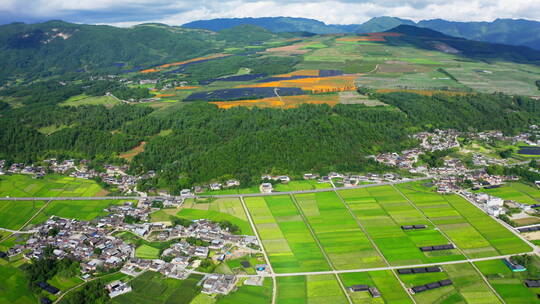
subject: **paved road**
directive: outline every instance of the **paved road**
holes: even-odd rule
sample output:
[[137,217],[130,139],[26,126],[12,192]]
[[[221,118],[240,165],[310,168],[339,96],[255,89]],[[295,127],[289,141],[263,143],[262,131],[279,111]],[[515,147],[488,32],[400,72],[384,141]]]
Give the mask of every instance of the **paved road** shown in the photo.
[[12,233],[21,234],[32,234],[38,232],[38,230],[30,230],[26,231],[22,230],[13,230],[2,228],[0,228],[0,231],[4,231]]
[[[245,278],[256,277],[260,276],[267,277],[284,277],[297,276],[320,275],[326,275],[330,274],[332,275],[348,273],[353,273],[368,272],[390,270],[396,270],[410,268],[415,268],[435,266],[439,266],[479,262],[484,261],[497,260],[511,257],[516,255],[504,255],[500,256],[495,256],[491,257],[470,259],[437,263],[423,264],[410,265],[398,266],[392,266],[373,268],[352,269],[346,270],[335,270],[312,272],[279,273],[259,275],[237,275],[238,277]],[[193,271],[192,273],[205,275],[209,273]]]
[[[264,196],[283,195],[310,193],[326,192],[338,190],[356,189],[406,183],[417,181],[433,179],[431,177],[424,177],[395,182],[388,182],[371,184],[349,187],[342,187],[323,189],[319,189],[296,191],[265,193],[242,194],[220,195],[197,195],[184,196],[184,198],[229,198],[252,197]],[[0,201],[38,201],[61,200],[65,201],[74,200],[136,200],[151,198],[149,199],[166,198],[162,196],[150,196],[146,197],[138,196],[107,196],[105,197],[0,197]],[[182,197],[174,197],[178,199]]]

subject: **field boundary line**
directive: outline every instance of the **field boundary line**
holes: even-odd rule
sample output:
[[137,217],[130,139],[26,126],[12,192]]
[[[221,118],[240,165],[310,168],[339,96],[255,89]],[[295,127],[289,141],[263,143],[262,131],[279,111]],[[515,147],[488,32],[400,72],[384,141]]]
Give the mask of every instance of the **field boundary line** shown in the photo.
[[[487,285],[489,289],[493,292],[502,303],[507,303],[496,291],[486,278],[477,267],[471,260],[470,258],[459,246],[455,245],[455,247],[467,260]],[[419,208],[400,190],[392,184],[392,188],[400,194],[404,199],[427,219],[433,226],[437,228],[440,233],[451,243],[453,243],[450,237],[441,229],[440,230],[436,224]],[[456,209],[452,204],[445,199],[450,206],[454,209]],[[479,234],[483,236],[475,227],[471,225]],[[463,217],[460,212],[457,210],[456,211]],[[465,217],[464,219],[468,221],[470,225],[470,223]],[[498,252],[498,251],[495,247],[494,249]]]
[[[1,229],[4,231],[12,232],[4,237],[5,238],[0,239],[0,242],[2,242],[6,240],[12,236],[14,234],[18,233],[23,229],[39,214],[53,201],[51,200],[49,200],[34,214],[17,230]],[[23,233],[28,233],[26,232],[20,232]]]
[[276,304],[277,296],[277,282],[276,278],[275,273],[271,264],[268,256],[264,247],[262,240],[259,235],[257,228],[253,221],[250,213],[244,201],[243,197],[240,197],[240,201],[246,215],[254,233],[258,240],[262,250],[263,255],[267,263],[270,270],[270,272],[272,276],[273,285],[272,296],[272,304]]
[[298,210],[304,222],[308,228],[312,236],[316,242],[320,249],[327,262],[331,268],[334,273],[333,273],[339,284],[347,300],[350,304],[353,304],[352,300],[347,292],[347,291],[341,279],[338,274],[339,273],[335,273],[336,269],[324,250],[324,248],[317,237],[306,217],[303,211],[298,203],[295,198],[294,195],[290,194],[291,199]]
[[[339,199],[348,211],[349,213],[356,222],[364,234],[370,242],[372,246],[378,253],[388,267],[393,267],[384,256],[382,252],[378,247],[372,238],[358,218],[350,208],[350,207],[346,202],[338,191],[335,188],[334,191]],[[398,281],[406,293],[413,302],[413,303],[417,303],[413,296],[409,293],[404,283],[397,274],[394,269],[390,269],[390,270],[394,276]]]

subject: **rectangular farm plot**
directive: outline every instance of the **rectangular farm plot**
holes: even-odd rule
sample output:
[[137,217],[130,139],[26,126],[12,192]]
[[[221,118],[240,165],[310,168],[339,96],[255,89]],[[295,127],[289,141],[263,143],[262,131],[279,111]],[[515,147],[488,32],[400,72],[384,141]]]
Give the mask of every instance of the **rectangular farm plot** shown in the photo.
[[309,276],[302,276],[280,277],[277,278],[277,303],[284,304],[318,303],[331,303],[333,304],[348,303],[347,299],[336,278],[334,275],[311,275]]
[[442,267],[443,271],[435,273],[430,273],[410,274],[400,275],[400,279],[404,282],[407,288],[410,288],[449,279],[453,282],[451,285],[436,288],[416,293],[413,296],[417,303],[461,303],[501,303],[496,295],[491,291],[478,272],[474,269],[472,265],[467,263],[461,263],[463,264],[446,265]]
[[56,216],[60,217],[85,221],[90,221],[99,216],[103,216],[107,214],[107,212],[103,210],[112,205],[118,205],[123,203],[125,201],[111,200],[99,200],[91,201],[93,200],[73,201],[59,201],[53,200],[31,221],[31,224],[39,224],[45,221],[52,216]]
[[346,288],[356,285],[365,285],[377,288],[381,295],[382,301],[378,301],[372,297],[369,291],[363,291],[357,292],[347,291],[354,304],[375,303],[383,302],[390,304],[402,304],[413,303],[400,283],[391,271],[387,270],[385,271],[349,273],[340,274],[340,278]]
[[192,220],[202,219],[206,219],[217,222],[225,220],[230,222],[240,228],[242,234],[250,235],[254,235],[254,232],[253,232],[239,198],[222,198],[207,203],[203,202],[201,203],[190,200],[186,200],[181,211],[176,214],[176,216]]
[[102,189],[95,181],[75,178],[57,175],[48,175],[41,179],[34,179],[30,176],[26,175],[11,175],[0,177],[0,196],[23,197],[56,197],[60,196],[69,197],[92,196],[99,194],[105,195],[107,192]]
[[249,212],[258,232],[271,263],[275,272],[282,273],[308,271],[318,271],[331,270],[325,258],[296,207],[289,196],[269,196],[267,197],[250,197],[245,199]]
[[16,230],[20,229],[25,222],[29,220],[32,216],[36,214],[45,203],[42,201],[0,201],[0,227],[7,229]]
[[345,269],[353,269],[379,267],[385,266],[384,260],[378,253],[360,227],[335,192],[321,192],[319,193],[295,195],[297,201],[325,252],[336,269],[340,270]]
[[481,272],[488,280],[490,284],[505,301],[505,302],[510,304],[525,303],[534,303],[538,301],[536,294],[540,292],[540,288],[527,288],[524,283],[525,275],[514,273],[504,264],[502,260],[492,260],[486,261],[475,262],[475,264]]
[[469,258],[479,258],[492,256],[527,252],[531,250],[524,242],[493,219],[464,199],[456,195],[449,195],[443,196],[432,192],[427,188],[414,189],[414,187],[418,188],[418,183],[398,185],[398,189],[405,195],[450,238],[453,243],[461,249]]
[[[432,263],[465,259],[456,249],[430,252],[422,252],[419,247],[448,244],[449,242],[421,213],[412,206],[397,192],[392,187],[386,186],[340,191],[341,195],[359,220],[389,263],[393,265],[406,265]],[[411,230],[405,231],[400,227],[403,225],[426,225],[426,229]]]

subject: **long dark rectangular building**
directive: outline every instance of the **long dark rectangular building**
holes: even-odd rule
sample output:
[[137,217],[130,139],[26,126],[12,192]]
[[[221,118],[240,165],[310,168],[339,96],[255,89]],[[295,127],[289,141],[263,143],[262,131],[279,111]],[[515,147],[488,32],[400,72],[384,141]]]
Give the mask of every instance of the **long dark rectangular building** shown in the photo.
[[428,227],[425,225],[403,225],[401,226],[402,230],[413,230],[424,229]]
[[412,287],[411,289],[414,293],[418,293],[423,292],[429,290],[435,289],[446,286],[452,285],[452,281],[449,279],[439,281],[430,283],[423,285]]
[[453,244],[448,244],[444,245],[440,245],[428,246],[420,247],[420,250],[424,252],[435,251],[444,250],[448,250],[453,249],[455,248]]
[[400,269],[396,270],[398,271],[398,274],[408,274],[427,273],[442,272],[442,270],[440,267],[436,266],[432,266],[432,267],[409,268]]

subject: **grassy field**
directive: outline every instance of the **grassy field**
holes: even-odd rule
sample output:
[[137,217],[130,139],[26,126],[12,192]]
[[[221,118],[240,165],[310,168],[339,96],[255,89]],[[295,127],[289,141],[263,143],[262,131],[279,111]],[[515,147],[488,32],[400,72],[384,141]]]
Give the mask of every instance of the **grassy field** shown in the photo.
[[29,290],[28,285],[29,283],[26,274],[20,268],[26,261],[20,257],[16,258],[12,258],[10,262],[0,259],[0,277],[2,282],[0,285],[0,304],[17,304],[36,303],[37,301],[36,296]]
[[489,189],[483,189],[478,192],[484,192],[494,196],[502,198],[506,200],[512,200],[524,204],[531,205],[540,203],[540,189],[521,183],[509,183],[499,188]]
[[272,302],[272,281],[270,278],[266,278],[262,286],[250,286],[246,285],[240,286],[237,290],[226,296],[218,298],[217,303],[220,304],[267,304]]
[[246,188],[235,188],[227,189],[212,191],[210,190],[203,193],[200,195],[228,195],[245,194],[249,194],[260,193],[259,186],[252,186],[254,187]]
[[336,269],[351,269],[381,267],[385,265],[383,259],[372,246],[369,240],[363,232],[358,224],[348,211],[337,195],[333,192],[322,192],[311,194],[303,194],[295,196],[303,212],[330,260]]
[[425,187],[419,182],[399,185],[398,189],[405,195],[432,221],[470,258],[475,258],[499,255],[513,254],[527,252],[531,250],[529,246],[511,232],[498,223],[479,209],[459,196],[455,195],[449,195],[443,196],[436,193]]
[[[389,186],[339,191],[341,195],[359,220],[389,263],[393,265],[405,265],[429,263],[465,259],[457,250],[450,250],[428,253],[421,252],[418,247],[447,244],[448,240],[418,211],[405,200],[399,193]],[[401,225],[423,225],[427,225],[428,229],[405,231],[401,230]]]
[[540,288],[527,288],[522,281],[529,275],[526,273],[514,273],[500,260],[492,260],[490,261],[486,261],[476,262],[475,264],[481,272],[488,280],[490,284],[503,299],[509,304],[534,303],[538,301],[536,294],[540,293]]
[[9,175],[0,177],[0,196],[21,197],[48,197],[67,196],[76,197],[103,196],[107,194],[95,181],[75,178],[53,174],[50,174],[41,179],[34,179],[29,175]]
[[90,221],[99,216],[103,216],[107,214],[107,212],[103,210],[112,205],[118,205],[124,203],[124,201],[112,200],[100,200],[92,201],[88,200],[82,201],[55,201],[50,202],[30,223],[33,224],[38,224],[43,222],[52,216],[67,218],[86,221]]
[[74,96],[63,102],[59,104],[62,106],[72,106],[93,105],[103,105],[109,107],[122,103],[119,100],[110,96],[88,96],[83,94],[81,95]]
[[330,268],[319,248],[312,236],[306,224],[289,196],[281,196],[257,197],[246,198],[245,202],[253,219],[264,247],[272,264],[274,271],[281,273],[304,271],[318,271],[329,270]]
[[46,203],[42,201],[0,201],[0,227],[13,230],[17,230],[21,228],[23,224],[27,222],[32,216],[38,212],[41,207]]
[[378,271],[374,272],[351,273],[341,274],[340,277],[346,288],[353,285],[366,285],[377,288],[381,294],[382,301],[372,298],[369,292],[348,292],[354,304],[386,303],[390,304],[394,303],[399,304],[413,303],[394,275],[391,271]]
[[[240,228],[242,234],[250,235],[254,235],[246,215],[239,199],[237,198],[223,198],[221,199],[197,201],[191,200],[186,200],[181,211],[176,214],[176,216],[192,220],[201,219],[206,219],[218,222],[223,220],[227,220],[236,225]],[[168,221],[165,217],[158,213],[158,214],[152,216],[153,221],[163,220]],[[161,210],[161,212],[165,212],[168,210]]]
[[144,244],[136,248],[135,256],[138,258],[147,259],[158,259],[159,257],[160,250],[151,246]]
[[121,304],[145,304],[149,303],[176,304],[188,304],[199,293],[200,287],[196,286],[198,282],[202,279],[203,275],[191,275],[187,280],[180,280],[165,278],[160,273],[146,272],[129,282],[133,290],[132,292],[113,298],[112,303]]
[[311,276],[277,277],[277,281],[277,303],[284,304],[318,303],[333,303],[331,304],[347,303],[347,300],[334,275],[313,275]]

